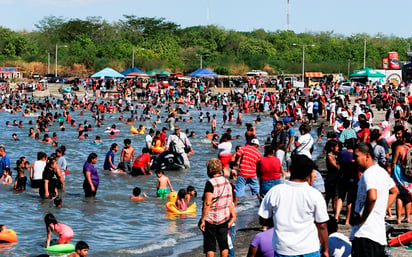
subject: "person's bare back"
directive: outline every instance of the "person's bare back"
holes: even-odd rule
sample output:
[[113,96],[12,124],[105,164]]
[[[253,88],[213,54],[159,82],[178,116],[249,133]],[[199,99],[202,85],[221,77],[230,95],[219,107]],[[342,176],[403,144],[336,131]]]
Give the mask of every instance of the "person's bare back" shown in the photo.
[[122,150],[122,160],[120,161],[131,161],[133,159],[134,155],[134,148],[131,146],[127,146],[129,147],[124,147]]

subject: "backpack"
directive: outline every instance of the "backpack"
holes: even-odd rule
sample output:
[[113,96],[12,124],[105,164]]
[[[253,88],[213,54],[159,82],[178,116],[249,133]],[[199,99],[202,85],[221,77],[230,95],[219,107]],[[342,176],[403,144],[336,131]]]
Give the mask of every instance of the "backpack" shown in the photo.
[[408,149],[406,157],[406,162],[402,165],[404,169],[404,174],[408,177],[412,178],[412,147],[406,146]]

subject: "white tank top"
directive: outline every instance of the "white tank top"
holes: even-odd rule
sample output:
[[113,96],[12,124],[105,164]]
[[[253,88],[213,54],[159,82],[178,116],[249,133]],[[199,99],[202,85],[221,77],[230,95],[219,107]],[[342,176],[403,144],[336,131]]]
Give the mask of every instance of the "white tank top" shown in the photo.
[[42,175],[45,167],[46,166],[46,162],[41,160],[38,160],[34,162],[33,167],[33,180],[40,180],[42,179]]

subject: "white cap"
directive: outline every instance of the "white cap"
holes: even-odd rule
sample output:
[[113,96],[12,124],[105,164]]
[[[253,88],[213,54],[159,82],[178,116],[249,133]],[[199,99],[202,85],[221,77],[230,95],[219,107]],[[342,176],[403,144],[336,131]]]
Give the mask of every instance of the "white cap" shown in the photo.
[[259,145],[259,140],[255,138],[256,139],[252,139],[251,142],[251,144],[254,144]]

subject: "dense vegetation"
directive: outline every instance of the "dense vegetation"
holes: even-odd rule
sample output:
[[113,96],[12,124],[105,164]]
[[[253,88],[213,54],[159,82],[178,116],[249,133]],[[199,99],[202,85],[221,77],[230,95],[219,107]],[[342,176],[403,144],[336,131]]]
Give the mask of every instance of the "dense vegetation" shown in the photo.
[[[201,57],[204,67],[211,67],[220,74],[242,74],[251,69],[262,69],[272,74],[301,73],[302,45],[315,45],[305,47],[305,71],[321,71],[325,73],[334,73],[341,72],[345,74],[350,70],[363,68],[364,39],[367,43],[366,66],[380,68],[382,59],[391,51],[398,51],[400,60],[406,60],[405,53],[411,38],[406,39],[393,36],[377,35],[379,38],[365,34],[350,36],[337,35],[332,32],[308,33],[297,34],[292,31],[280,31],[270,32],[260,29],[250,32],[241,32],[223,29],[217,26],[198,26],[183,28],[162,18],[137,17],[133,15],[125,15],[123,19],[112,24],[99,17],[90,17],[84,20],[78,19],[68,19],[52,16],[46,17],[35,25],[37,30],[30,32],[16,32],[0,26],[0,66],[18,65],[28,72],[47,73],[48,53],[51,58],[51,68],[53,72],[56,45],[60,46],[58,51],[59,69],[63,73],[74,75],[90,72],[109,66],[118,70],[122,70],[132,65],[132,53],[135,52],[135,66],[146,71],[156,68],[162,68],[177,71],[189,72],[199,67]],[[67,44],[67,48],[60,47]]]

